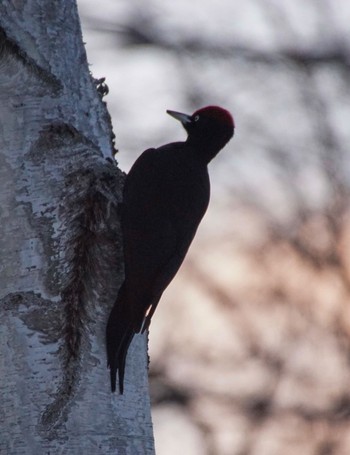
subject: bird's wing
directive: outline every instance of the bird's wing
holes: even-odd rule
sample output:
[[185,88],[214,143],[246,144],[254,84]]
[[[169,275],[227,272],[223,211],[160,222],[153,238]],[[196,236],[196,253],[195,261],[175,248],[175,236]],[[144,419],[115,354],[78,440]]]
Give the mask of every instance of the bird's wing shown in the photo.
[[[198,204],[189,204],[190,191],[179,186],[182,171],[180,167],[176,168],[177,162],[166,162],[167,166],[162,166],[163,150],[150,149],[143,153],[135,163],[127,178],[124,195],[125,209],[122,222],[123,230],[126,273],[126,285],[130,303],[134,302],[137,315],[137,326],[139,330],[147,312],[151,309],[149,320],[164,290],[174,277],[182,263],[195,234],[199,223],[206,210],[209,194],[205,194],[203,204],[200,199]],[[197,182],[193,182],[194,188]]]

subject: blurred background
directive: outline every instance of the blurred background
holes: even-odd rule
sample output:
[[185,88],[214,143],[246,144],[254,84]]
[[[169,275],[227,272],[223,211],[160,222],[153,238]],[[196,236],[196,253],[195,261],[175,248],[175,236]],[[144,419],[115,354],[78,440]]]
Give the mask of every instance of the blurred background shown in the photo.
[[220,105],[232,111],[236,124],[236,136],[210,165],[212,188],[211,204],[184,265],[166,292],[153,319],[150,337],[150,382],[157,455],[295,455],[348,455],[350,451],[350,156],[350,2],[346,0],[175,0],[82,0],[78,0],[88,58],[94,78],[105,77],[110,90],[105,100],[113,119],[119,167],[127,172],[138,155],[147,148],[186,138],[182,126],[164,113],[167,108],[188,113],[209,104]]

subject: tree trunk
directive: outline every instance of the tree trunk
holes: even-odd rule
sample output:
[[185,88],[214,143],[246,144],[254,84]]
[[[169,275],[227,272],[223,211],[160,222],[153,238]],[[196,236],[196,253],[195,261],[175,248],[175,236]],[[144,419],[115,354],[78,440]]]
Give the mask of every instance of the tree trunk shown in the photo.
[[0,3],[0,255],[0,310],[1,316],[0,343],[0,453],[9,454],[77,454],[154,454],[147,379],[146,339],[141,336],[136,336],[129,352],[124,396],[111,395],[105,353],[105,329],[107,318],[123,276],[122,248],[118,216],[123,176],[112,159],[113,135],[109,116],[101,96],[101,85],[89,75],[76,6],[74,1],[33,0]]

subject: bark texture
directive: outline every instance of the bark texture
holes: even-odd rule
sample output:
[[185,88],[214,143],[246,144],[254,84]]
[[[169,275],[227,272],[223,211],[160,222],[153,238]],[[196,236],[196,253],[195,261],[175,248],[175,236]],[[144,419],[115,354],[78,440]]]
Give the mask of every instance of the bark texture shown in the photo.
[[0,346],[0,452],[13,454],[63,453],[144,454],[153,453],[153,441],[147,385],[145,339],[139,336],[132,347],[125,396],[121,398],[110,393],[105,352],[105,328],[108,315],[123,276],[122,245],[119,228],[118,205],[121,201],[123,176],[113,160],[113,136],[110,120],[98,83],[89,73],[75,1],[1,2],[0,7],[0,233],[0,311],[1,315]]

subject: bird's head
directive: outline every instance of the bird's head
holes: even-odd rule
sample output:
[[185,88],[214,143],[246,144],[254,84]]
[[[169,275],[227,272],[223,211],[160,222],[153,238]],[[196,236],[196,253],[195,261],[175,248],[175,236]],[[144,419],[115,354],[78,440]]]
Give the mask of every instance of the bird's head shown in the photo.
[[196,111],[191,115],[181,113],[169,110],[166,111],[170,115],[181,122],[188,134],[187,142],[195,147],[202,154],[206,155],[208,162],[219,152],[234,135],[235,124],[232,115],[226,110],[217,106],[207,106]]

